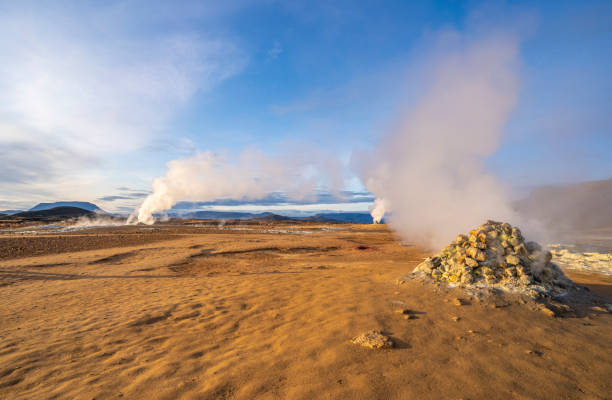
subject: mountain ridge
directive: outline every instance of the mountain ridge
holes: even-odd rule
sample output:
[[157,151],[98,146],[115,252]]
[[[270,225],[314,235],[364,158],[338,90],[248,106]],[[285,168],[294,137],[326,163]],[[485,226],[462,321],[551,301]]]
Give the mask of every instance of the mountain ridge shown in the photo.
[[30,211],[26,211],[9,216],[11,220],[12,219],[17,219],[58,218],[71,218],[85,216],[93,216],[91,217],[98,215],[95,212],[76,207],[64,206],[60,207],[56,207],[49,209]]
[[96,205],[90,202],[74,201],[62,201],[58,202],[40,203],[28,210],[29,211],[39,211],[48,210],[59,207],[74,207],[93,212],[105,213],[106,212]]

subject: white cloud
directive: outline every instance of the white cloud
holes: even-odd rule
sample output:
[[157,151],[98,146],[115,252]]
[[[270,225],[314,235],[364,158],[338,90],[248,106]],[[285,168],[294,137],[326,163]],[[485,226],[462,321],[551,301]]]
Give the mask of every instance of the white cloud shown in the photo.
[[108,156],[144,147],[166,129],[177,111],[199,91],[205,91],[240,71],[245,64],[245,56],[234,43],[222,37],[204,36],[189,30],[166,29],[160,15],[155,16],[156,26],[164,27],[141,36],[131,23],[142,23],[143,8],[131,9],[129,5],[122,9],[122,18],[118,21],[108,17],[110,8],[116,12],[116,7],[80,10],[75,7],[21,7],[16,3],[5,7],[0,15],[0,149],[0,163],[8,166],[0,180],[0,193],[12,188],[17,183],[31,184],[43,178],[47,181],[62,174],[78,171],[79,167],[95,165]]

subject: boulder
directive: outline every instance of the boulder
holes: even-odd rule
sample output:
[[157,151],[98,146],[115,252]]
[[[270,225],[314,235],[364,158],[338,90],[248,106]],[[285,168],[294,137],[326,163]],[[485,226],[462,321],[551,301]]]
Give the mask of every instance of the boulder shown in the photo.
[[511,254],[509,256],[508,254],[505,258],[506,263],[516,266],[516,265],[520,264],[520,259],[518,256]]
[[475,259],[468,257],[466,257],[465,260],[466,265],[472,268],[475,268],[479,266],[478,261],[475,260]]

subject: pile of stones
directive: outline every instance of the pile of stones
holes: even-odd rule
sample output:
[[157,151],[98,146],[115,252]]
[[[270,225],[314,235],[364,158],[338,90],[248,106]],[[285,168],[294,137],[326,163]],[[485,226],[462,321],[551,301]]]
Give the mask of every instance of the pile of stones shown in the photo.
[[453,285],[472,288],[493,287],[508,291],[525,293],[532,296],[561,294],[576,286],[565,275],[559,267],[551,262],[551,252],[544,250],[538,243],[525,241],[520,230],[507,223],[488,221],[486,223],[471,231],[466,235],[461,234],[438,254],[425,260],[415,268],[414,273],[425,274],[438,281],[443,281]]

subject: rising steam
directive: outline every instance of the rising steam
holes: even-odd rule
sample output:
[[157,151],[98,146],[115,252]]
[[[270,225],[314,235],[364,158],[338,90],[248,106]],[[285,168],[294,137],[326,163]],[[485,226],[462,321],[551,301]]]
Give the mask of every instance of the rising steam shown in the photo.
[[390,223],[404,238],[437,248],[449,242],[455,235],[489,219],[514,220],[514,215],[503,190],[492,175],[486,172],[483,161],[498,148],[504,125],[517,99],[517,43],[510,38],[501,36],[465,45],[436,59],[424,78],[426,88],[414,106],[403,115],[399,127],[391,132],[374,151],[355,161],[365,186],[378,198],[372,211],[375,221],[381,219],[385,212],[391,212]]
[[249,149],[242,152],[236,160],[209,152],[199,153],[191,157],[174,160],[168,163],[165,176],[155,179],[152,184],[153,192],[129,218],[128,223],[138,222],[148,224],[156,222],[153,214],[169,209],[179,201],[185,200],[196,201],[211,201],[219,199],[255,200],[263,198],[273,192],[284,192],[289,198],[303,200],[314,194],[322,183],[336,194],[343,186],[343,168],[335,158],[329,157],[316,151],[301,152],[309,155],[300,157],[295,154],[272,158],[256,150]]
[[374,202],[374,203],[370,209],[370,215],[371,215],[373,219],[373,223],[377,224],[381,222],[386,212],[387,207],[386,202],[384,199],[380,198],[376,198]]

